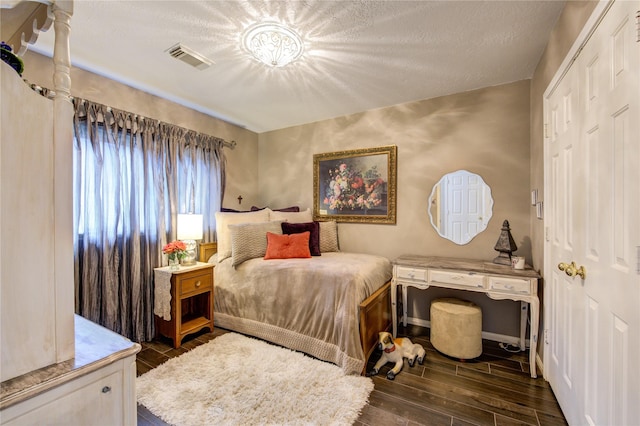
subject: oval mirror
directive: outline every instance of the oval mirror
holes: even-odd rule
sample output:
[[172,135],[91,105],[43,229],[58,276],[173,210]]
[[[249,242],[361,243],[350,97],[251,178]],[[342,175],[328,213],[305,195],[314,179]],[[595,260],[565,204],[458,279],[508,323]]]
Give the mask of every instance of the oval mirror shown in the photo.
[[457,244],[463,245],[468,243],[477,235],[485,229],[492,215],[493,201],[490,188],[481,177],[465,170],[460,170],[444,175],[434,187],[429,198],[429,215],[433,226],[440,236],[448,239]]

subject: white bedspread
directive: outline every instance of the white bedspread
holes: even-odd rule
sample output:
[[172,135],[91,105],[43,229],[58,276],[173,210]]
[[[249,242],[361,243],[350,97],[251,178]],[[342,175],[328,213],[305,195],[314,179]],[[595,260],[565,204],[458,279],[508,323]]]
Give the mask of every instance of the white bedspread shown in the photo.
[[255,336],[336,364],[349,373],[360,373],[366,362],[359,335],[359,304],[384,284],[390,280],[392,275],[392,266],[389,260],[379,256],[339,252],[331,252],[307,259],[292,259],[274,260],[252,259],[243,263],[234,270],[229,257],[215,266],[214,321],[216,326]]

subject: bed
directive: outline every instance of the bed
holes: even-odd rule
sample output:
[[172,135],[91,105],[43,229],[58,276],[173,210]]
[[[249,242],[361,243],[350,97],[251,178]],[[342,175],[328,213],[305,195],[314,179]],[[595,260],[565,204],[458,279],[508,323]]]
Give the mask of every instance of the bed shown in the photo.
[[[214,263],[214,326],[260,338],[338,365],[347,373],[363,374],[368,359],[376,346],[378,332],[390,329],[390,281],[393,273],[390,260],[380,256],[339,251],[337,239],[337,224],[333,222],[312,222],[310,212],[278,212],[267,209],[259,214],[216,213],[218,243],[202,243],[199,249],[199,260]],[[304,243],[313,255],[264,259],[273,253],[273,239],[284,240],[307,237]],[[304,230],[316,228],[318,232]]]

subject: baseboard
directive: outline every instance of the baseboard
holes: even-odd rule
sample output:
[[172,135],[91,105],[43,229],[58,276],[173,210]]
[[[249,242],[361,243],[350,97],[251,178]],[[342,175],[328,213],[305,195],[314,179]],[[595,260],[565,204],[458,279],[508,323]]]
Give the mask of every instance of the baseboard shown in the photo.
[[[505,343],[516,346],[519,346],[520,342],[519,336],[512,336],[494,333],[482,331],[482,338],[488,340],[492,341]],[[418,318],[408,317],[407,322],[408,324],[420,326],[430,328],[430,321]],[[529,347],[529,341],[528,338],[525,342],[526,346]]]

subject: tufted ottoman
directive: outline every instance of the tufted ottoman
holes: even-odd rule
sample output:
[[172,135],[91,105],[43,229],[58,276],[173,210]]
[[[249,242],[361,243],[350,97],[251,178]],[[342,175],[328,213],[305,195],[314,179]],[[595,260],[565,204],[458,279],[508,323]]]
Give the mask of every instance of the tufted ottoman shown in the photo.
[[458,359],[471,359],[480,356],[482,352],[482,313],[480,307],[471,302],[453,298],[443,298],[433,300],[430,308],[431,334],[430,339],[432,344],[439,352]]

